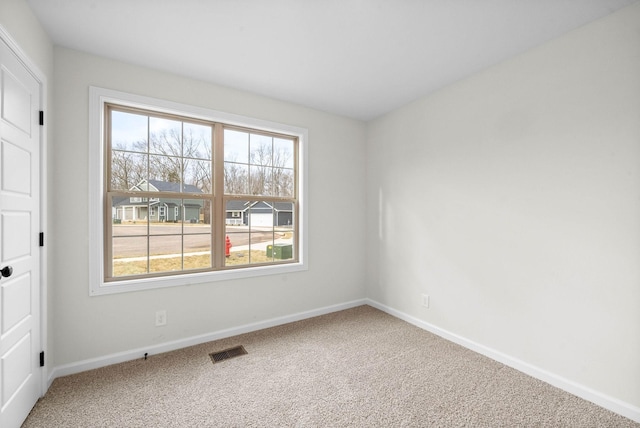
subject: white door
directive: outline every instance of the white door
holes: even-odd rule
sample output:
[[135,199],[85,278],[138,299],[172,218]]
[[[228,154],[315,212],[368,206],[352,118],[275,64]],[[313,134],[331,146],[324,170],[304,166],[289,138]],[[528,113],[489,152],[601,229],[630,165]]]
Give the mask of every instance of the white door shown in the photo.
[[39,203],[40,133],[39,119],[40,99],[40,84],[0,38],[0,275],[0,340],[0,426],[8,428],[20,426],[40,396],[41,387],[40,350],[40,306]]

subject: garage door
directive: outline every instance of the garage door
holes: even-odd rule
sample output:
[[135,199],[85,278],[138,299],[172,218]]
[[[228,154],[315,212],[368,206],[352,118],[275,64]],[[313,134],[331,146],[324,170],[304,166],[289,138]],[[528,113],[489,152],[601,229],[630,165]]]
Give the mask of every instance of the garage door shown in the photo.
[[257,213],[252,213],[250,216],[250,226],[255,227],[273,227],[273,216],[271,213],[267,214]]

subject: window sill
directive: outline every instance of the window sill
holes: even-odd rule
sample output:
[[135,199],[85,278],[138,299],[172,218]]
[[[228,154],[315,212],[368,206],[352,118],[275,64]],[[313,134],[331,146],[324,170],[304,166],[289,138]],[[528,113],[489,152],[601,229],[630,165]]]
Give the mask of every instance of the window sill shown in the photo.
[[90,295],[95,296],[153,289],[178,286],[184,286],[238,279],[248,278],[269,275],[285,274],[307,270],[307,266],[301,262],[253,267],[244,269],[233,269],[210,272],[203,272],[160,277],[103,282],[91,287]]

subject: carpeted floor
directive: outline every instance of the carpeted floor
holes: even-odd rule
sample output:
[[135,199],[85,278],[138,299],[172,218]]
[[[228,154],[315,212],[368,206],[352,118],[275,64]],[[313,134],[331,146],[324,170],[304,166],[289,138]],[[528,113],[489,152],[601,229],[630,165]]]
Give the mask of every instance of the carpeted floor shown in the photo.
[[[356,308],[151,357],[56,379],[45,397],[38,402],[22,427],[371,427],[639,427],[634,422],[411,325],[368,306]],[[243,344],[248,354],[214,364],[208,354]]]

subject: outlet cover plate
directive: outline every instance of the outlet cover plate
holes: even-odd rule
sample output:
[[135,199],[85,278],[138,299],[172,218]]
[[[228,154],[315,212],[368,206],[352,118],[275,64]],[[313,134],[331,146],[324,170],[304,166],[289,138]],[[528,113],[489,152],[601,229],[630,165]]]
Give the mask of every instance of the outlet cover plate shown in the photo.
[[166,310],[158,310],[160,311],[156,311],[155,325],[158,326],[163,326],[167,324],[167,314]]
[[422,294],[422,306],[426,307],[427,309],[429,306],[429,295],[425,294]]

